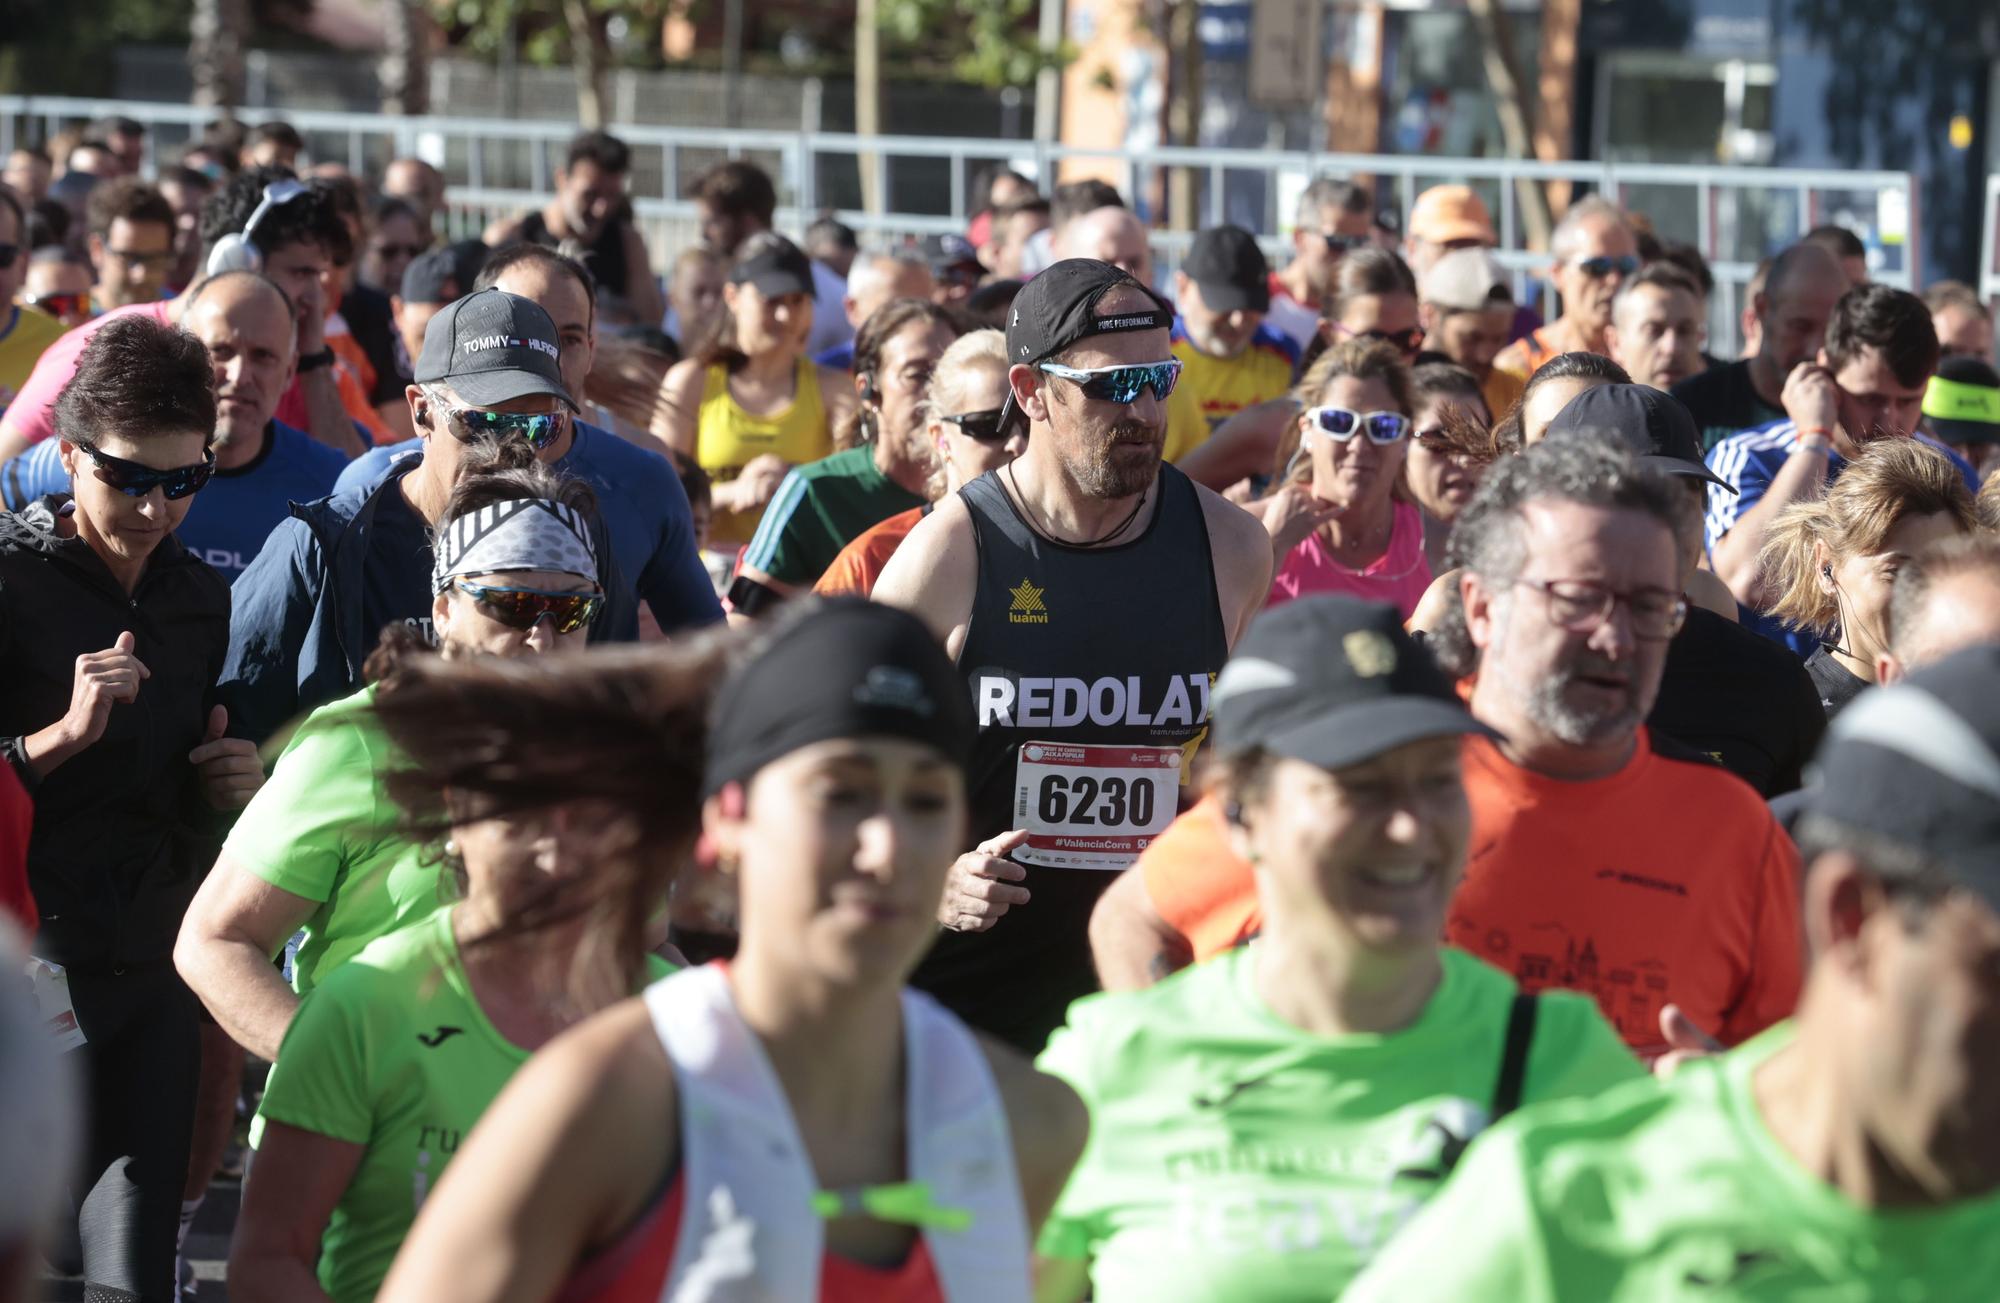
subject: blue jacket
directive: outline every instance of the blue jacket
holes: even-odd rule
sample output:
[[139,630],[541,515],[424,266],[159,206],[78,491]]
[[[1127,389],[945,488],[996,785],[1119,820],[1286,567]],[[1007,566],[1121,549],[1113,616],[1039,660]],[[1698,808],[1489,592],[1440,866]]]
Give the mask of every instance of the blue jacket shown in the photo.
[[[290,517],[279,524],[249,567],[233,585],[229,642],[217,692],[229,712],[232,733],[262,744],[303,713],[361,689],[363,663],[377,644],[379,631],[363,629],[363,567],[369,555],[373,521],[384,494],[400,492],[399,481],[419,463],[412,458],[391,466],[386,477],[372,484],[349,487],[317,502],[290,505]],[[592,524],[606,604],[588,634],[590,641],[634,641],[637,636],[637,606],[630,583],[619,570],[600,519]]]

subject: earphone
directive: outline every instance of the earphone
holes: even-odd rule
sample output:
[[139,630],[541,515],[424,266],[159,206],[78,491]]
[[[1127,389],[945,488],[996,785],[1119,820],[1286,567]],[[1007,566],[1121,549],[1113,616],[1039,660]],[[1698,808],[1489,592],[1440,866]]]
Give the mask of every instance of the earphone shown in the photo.
[[256,271],[261,269],[262,255],[252,239],[258,225],[271,209],[290,203],[307,194],[309,189],[298,180],[287,179],[276,181],[265,187],[261,198],[242,231],[220,237],[210,251],[205,267],[208,276],[239,270]]
[[1821,570],[1822,576],[1831,581],[1833,577],[1830,563],[1828,564],[1823,564]]
[[860,402],[879,402],[879,395],[875,388],[872,375],[862,377],[859,393]]

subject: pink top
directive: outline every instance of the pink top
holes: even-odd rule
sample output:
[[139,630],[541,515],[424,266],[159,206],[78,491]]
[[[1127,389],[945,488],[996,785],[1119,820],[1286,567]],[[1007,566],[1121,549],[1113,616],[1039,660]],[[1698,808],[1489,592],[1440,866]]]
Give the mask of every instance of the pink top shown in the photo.
[[31,374],[5,412],[7,423],[30,444],[42,442],[54,433],[53,407],[64,386],[73,378],[81,351],[104,323],[122,315],[145,314],[161,324],[168,324],[171,300],[160,300],[113,309],[62,334],[42,353]]
[[1288,554],[1274,578],[1266,606],[1274,606],[1301,596],[1325,593],[1341,593],[1394,606],[1407,621],[1434,578],[1424,555],[1422,516],[1414,504],[1394,503],[1390,543],[1383,556],[1359,572],[1337,564],[1317,530]]

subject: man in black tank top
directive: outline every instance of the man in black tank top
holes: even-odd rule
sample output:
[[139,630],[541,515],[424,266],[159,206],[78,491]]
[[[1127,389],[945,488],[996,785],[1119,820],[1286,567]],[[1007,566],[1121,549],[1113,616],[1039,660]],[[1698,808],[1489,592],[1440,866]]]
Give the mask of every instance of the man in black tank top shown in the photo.
[[1095,899],[1185,804],[1189,769],[1206,732],[1209,686],[1268,589],[1273,562],[1270,540],[1255,519],[1161,462],[1167,396],[1179,374],[1168,347],[1172,307],[1118,267],[1075,258],[1044,270],[1016,297],[1007,334],[1010,390],[1001,424],[1028,426],[1027,452],[948,498],[910,534],[877,583],[875,599],[916,611],[946,641],[972,700],[980,730],[968,768],[971,850],[955,864],[938,916],[945,931],[912,980],[972,1024],[1033,1054],[1062,1021],[1070,1001],[1097,988],[1086,935]]
[[630,166],[629,146],[603,131],[585,131],[570,140],[564,166],[555,173],[556,196],[543,208],[488,232],[486,242],[496,247],[525,242],[557,248],[567,239],[581,246],[581,260],[602,290],[618,297],[636,322],[655,323],[664,315],[664,302],[653,276],[645,243],[630,219],[624,185]]

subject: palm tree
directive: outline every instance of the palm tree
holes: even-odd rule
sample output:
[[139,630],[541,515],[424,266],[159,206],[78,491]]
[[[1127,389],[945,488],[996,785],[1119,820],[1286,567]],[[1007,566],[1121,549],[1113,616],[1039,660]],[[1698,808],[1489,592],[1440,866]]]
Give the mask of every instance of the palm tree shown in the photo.
[[385,52],[378,71],[381,88],[382,111],[389,114],[420,115],[429,111],[430,20],[423,0],[383,0]]
[[248,0],[193,0],[190,28],[190,66],[194,81],[193,103],[206,107],[233,107],[241,104],[245,94],[244,48],[249,28]]

